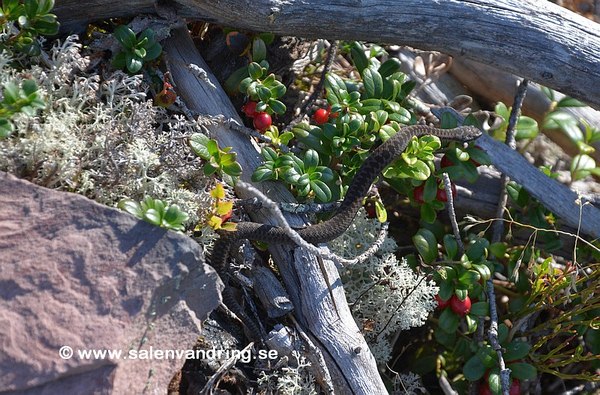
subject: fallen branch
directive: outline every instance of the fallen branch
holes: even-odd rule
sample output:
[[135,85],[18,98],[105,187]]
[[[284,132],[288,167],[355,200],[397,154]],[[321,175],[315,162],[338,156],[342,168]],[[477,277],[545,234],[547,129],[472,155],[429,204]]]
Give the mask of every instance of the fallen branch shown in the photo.
[[84,8],[77,0],[57,0],[55,11],[63,25],[63,30],[77,28],[90,21],[156,12],[160,14],[210,22],[242,29],[311,38],[372,41],[408,45],[419,49],[440,51],[458,58],[475,60],[518,75],[552,88],[600,108],[600,98],[595,87],[600,86],[600,25],[548,1],[530,0],[467,0],[405,0],[400,4],[394,0],[377,0],[338,2],[333,4],[325,0],[295,1],[257,0],[250,2],[239,0],[177,0],[171,2],[173,9],[155,8],[155,0],[136,0],[132,1],[96,0],[86,2]]

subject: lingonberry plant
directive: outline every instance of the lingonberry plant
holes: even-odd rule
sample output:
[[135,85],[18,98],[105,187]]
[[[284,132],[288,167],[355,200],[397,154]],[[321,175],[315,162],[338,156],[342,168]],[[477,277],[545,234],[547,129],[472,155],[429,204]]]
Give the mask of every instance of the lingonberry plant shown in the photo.
[[46,105],[39,92],[37,84],[34,80],[24,80],[19,87],[14,81],[6,83],[2,92],[2,99],[0,102],[0,138],[8,137],[14,130],[14,126],[11,119],[15,114],[22,113],[28,116],[33,117],[38,109],[42,109]]
[[208,176],[217,173],[226,180],[229,184],[233,184],[234,179],[242,174],[242,167],[236,160],[236,153],[231,152],[231,147],[220,148],[216,140],[212,139],[201,133],[195,133],[190,136],[189,143],[194,153],[206,161],[203,168],[204,174]]
[[182,211],[177,204],[170,205],[159,199],[155,199],[151,197],[146,197],[143,201],[139,202],[129,199],[124,199],[119,202],[118,207],[123,210],[133,215],[138,218],[157,226],[181,232],[185,230],[184,224],[189,218],[188,214]]
[[41,35],[46,36],[57,35],[60,26],[55,15],[50,12],[54,6],[54,0],[4,0],[0,6],[0,25],[8,31],[9,35],[7,39],[0,43],[0,50],[13,50],[28,56],[38,56],[41,52],[40,45],[37,37]]
[[113,34],[116,39],[121,45],[122,49],[116,53],[113,59],[113,66],[119,69],[125,69],[133,74],[139,72],[145,63],[155,59],[159,57],[162,51],[162,47],[156,40],[154,31],[151,29],[147,29],[141,32],[138,37],[128,26],[120,25],[115,30]]

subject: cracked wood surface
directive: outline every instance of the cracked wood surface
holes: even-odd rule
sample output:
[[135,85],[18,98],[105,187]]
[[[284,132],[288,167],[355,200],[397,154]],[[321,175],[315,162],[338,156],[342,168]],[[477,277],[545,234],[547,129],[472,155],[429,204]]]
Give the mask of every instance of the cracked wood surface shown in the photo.
[[[333,292],[340,315],[336,314],[324,279],[316,259],[301,249],[295,249],[290,245],[273,245],[269,248],[277,265],[295,309],[295,316],[321,350],[332,378],[336,393],[354,393],[359,394],[386,393],[374,359],[350,312],[338,273],[332,262],[325,260],[324,265],[333,287]],[[196,49],[186,29],[179,28],[174,30],[164,46],[177,93],[190,109],[199,113],[213,116],[222,114],[243,123],[226,94]],[[261,163],[256,145],[245,136],[229,129],[224,125],[209,127],[212,138],[217,139],[221,147],[231,146],[244,170],[241,178],[248,183],[254,169]],[[292,201],[293,197],[283,184],[266,182],[255,185],[275,201]],[[212,88],[188,70],[187,64],[196,64],[207,72],[211,81],[217,88]],[[272,223],[273,219],[267,212],[251,213],[255,222]],[[302,217],[289,214],[288,220],[292,226],[298,227],[307,224]],[[241,199],[251,197],[240,194]],[[357,355],[356,349],[362,350]]]
[[[318,0],[297,1],[263,0],[246,1],[240,0],[176,0],[165,3],[173,8],[178,16],[243,29],[310,38],[360,40],[407,45],[420,49],[441,51],[457,58],[477,61],[529,79],[581,100],[600,110],[600,97],[596,88],[600,85],[600,26],[594,22],[550,2],[537,0],[443,0],[406,0],[401,3],[395,0],[330,1]],[[87,1],[84,7],[77,0],[57,0],[55,10],[65,30],[72,29],[92,20],[129,16],[156,12],[155,2],[150,0],[121,1],[103,0]]]

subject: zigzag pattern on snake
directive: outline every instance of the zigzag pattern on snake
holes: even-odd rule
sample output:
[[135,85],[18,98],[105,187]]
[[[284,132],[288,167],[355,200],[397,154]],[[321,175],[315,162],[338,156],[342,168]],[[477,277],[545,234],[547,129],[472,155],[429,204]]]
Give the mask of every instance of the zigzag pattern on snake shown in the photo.
[[[354,177],[343,201],[332,217],[326,221],[297,230],[300,236],[309,243],[320,243],[329,241],[341,235],[350,225],[362,204],[362,200],[368,192],[372,183],[381,172],[401,155],[412,138],[427,135],[433,135],[445,140],[451,140],[463,142],[474,140],[482,134],[480,130],[472,126],[463,126],[452,129],[441,129],[425,125],[414,125],[404,127],[393,136],[374,150],[370,156],[366,159]],[[236,240],[245,239],[267,242],[291,243],[289,237],[280,227],[252,222],[239,222],[235,231],[218,231],[220,237],[215,243],[211,257],[211,265],[223,276],[228,268],[227,259],[231,248]],[[254,340],[260,340],[260,330],[239,305],[231,293],[228,286],[223,293],[223,300],[249,328]]]

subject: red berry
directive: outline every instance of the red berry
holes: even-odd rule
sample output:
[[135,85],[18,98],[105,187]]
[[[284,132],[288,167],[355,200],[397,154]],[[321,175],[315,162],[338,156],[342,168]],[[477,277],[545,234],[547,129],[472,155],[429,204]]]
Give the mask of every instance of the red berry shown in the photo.
[[440,163],[440,167],[443,168],[453,166],[456,164],[447,156],[449,155],[444,155],[441,160]]
[[271,116],[268,113],[264,112],[259,112],[261,113],[257,113],[254,117],[253,124],[255,128],[261,132],[263,132],[271,126],[272,122]]
[[441,309],[445,309],[449,304],[449,300],[445,301],[438,295],[436,295],[435,298],[438,304],[438,308]]
[[423,202],[424,204],[424,198],[423,200],[425,184],[422,184],[414,189],[413,192],[413,197],[415,201],[422,204]]
[[[439,201],[443,202],[447,202],[448,201],[448,197],[445,188],[438,188],[436,195],[436,199]],[[452,182],[451,185],[451,189],[453,198],[456,198],[457,192],[456,187]]]
[[520,383],[518,379],[513,379],[509,391],[509,395],[519,395],[521,394]]
[[329,112],[325,109],[321,108],[317,110],[316,110],[313,116],[314,121],[319,125],[321,125],[329,121]]
[[469,297],[467,296],[464,300],[460,300],[456,295],[453,295],[450,300],[450,307],[454,313],[461,316],[465,316],[466,314],[470,312],[471,306],[471,301]]
[[481,383],[479,387],[479,395],[494,395],[489,387],[489,384],[486,382],[482,383]]
[[252,101],[248,101],[245,105],[242,106],[242,110],[245,114],[246,116],[250,118],[254,118],[256,114],[256,110],[257,102]]

